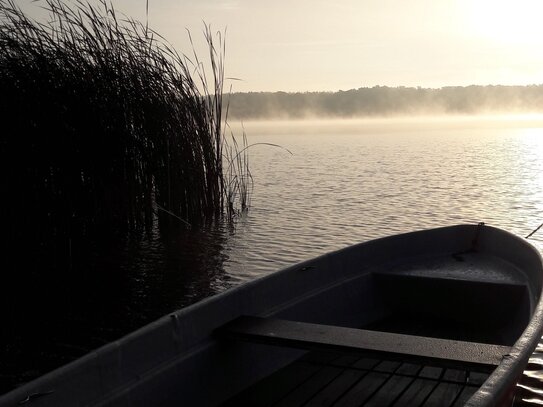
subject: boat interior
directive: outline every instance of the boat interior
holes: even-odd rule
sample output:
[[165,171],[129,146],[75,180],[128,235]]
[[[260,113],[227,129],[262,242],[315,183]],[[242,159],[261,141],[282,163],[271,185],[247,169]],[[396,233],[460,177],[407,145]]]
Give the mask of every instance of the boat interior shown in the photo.
[[240,406],[378,406],[463,406],[489,376],[489,372],[472,369],[456,369],[435,365],[406,362],[399,359],[382,358],[361,354],[312,351],[280,370],[258,382],[244,391],[228,400],[224,405],[229,407]]
[[[304,304],[292,305],[265,318],[242,317],[222,328],[221,333],[232,339],[283,347],[306,349],[307,353],[233,397],[225,405],[291,406],[298,405],[332,405],[336,406],[387,405],[455,406],[464,404],[506,356],[529,322],[533,305],[525,276],[511,264],[490,256],[467,252],[448,256],[427,257],[407,264],[389,264],[383,268],[378,268],[338,287],[349,306],[341,311],[349,313],[354,304],[349,299],[351,290],[358,292],[358,321],[350,314],[342,326],[328,323],[335,318],[328,315],[311,314],[308,310],[312,301],[306,297]],[[325,302],[330,291],[317,299]]]
[[385,316],[363,327],[367,329],[415,335],[512,346],[523,332],[530,319],[531,311],[527,284],[508,282],[492,282],[460,280],[456,279],[383,273],[374,275],[375,283],[381,293]]

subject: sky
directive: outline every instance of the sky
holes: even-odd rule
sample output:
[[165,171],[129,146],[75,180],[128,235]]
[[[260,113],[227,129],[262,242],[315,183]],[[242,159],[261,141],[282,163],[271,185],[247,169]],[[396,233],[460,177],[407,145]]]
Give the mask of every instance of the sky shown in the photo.
[[[231,82],[234,91],[283,91],[290,92],[347,90],[360,87],[385,86],[416,86],[436,88],[447,86],[490,85],[526,85],[543,83],[543,25],[539,20],[543,14],[543,0],[356,0],[273,0],[149,0],[148,24],[181,52],[191,53],[186,29],[191,31],[199,55],[205,56],[207,52],[203,39],[204,22],[211,25],[213,32],[226,31],[225,76],[241,79]],[[115,8],[125,14],[141,21],[146,21],[146,0],[112,0]],[[39,8],[29,0],[15,0],[28,7],[29,14],[39,16]]]

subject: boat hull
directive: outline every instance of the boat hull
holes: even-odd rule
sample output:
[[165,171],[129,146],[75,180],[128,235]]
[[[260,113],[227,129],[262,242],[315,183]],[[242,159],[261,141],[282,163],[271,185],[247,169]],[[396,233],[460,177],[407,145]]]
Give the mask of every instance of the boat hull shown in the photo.
[[[512,351],[494,370],[469,400],[468,405],[500,405],[511,398],[513,389],[542,333],[543,310],[541,298],[543,264],[538,250],[524,240],[502,230],[486,226],[461,225],[393,236],[356,245],[301,263],[227,291],[164,317],[149,325],[1,397],[0,405],[13,405],[27,399],[34,405],[127,405],[219,405],[268,376],[306,355],[307,349],[229,340],[219,334],[221,327],[243,315],[247,315],[350,328],[362,328],[445,338],[451,336],[446,327],[435,330],[435,324],[441,317],[462,325],[457,339],[510,346]],[[417,333],[408,332],[395,321],[406,315],[421,328]]]

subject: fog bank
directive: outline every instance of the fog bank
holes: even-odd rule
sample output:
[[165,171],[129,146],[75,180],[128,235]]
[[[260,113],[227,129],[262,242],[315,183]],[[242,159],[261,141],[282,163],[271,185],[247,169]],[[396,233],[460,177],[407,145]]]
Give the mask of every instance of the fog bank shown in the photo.
[[463,87],[426,88],[377,86],[370,88],[363,88],[334,92],[307,92],[303,93],[265,92],[234,93],[230,95],[229,117],[235,119],[265,119],[332,118],[379,117],[414,115],[479,114],[539,113],[543,111],[543,85],[517,86],[473,86]]

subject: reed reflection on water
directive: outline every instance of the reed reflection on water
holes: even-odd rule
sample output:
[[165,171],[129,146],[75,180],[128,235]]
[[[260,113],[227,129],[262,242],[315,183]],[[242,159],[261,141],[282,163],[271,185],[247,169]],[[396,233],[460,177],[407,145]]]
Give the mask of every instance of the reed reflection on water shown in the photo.
[[[297,122],[250,122],[244,124],[250,143],[274,143],[289,149],[293,155],[282,149],[263,145],[250,147],[250,162],[255,188],[249,212],[239,217],[235,226],[218,223],[191,230],[182,228],[99,242],[73,265],[74,274],[61,281],[47,282],[40,311],[49,317],[41,323],[18,326],[16,333],[4,334],[3,367],[0,373],[0,391],[35,377],[170,312],[233,286],[273,272],[285,266],[352,244],[392,234],[461,223],[486,222],[525,237],[543,221],[543,117],[505,118],[467,118]],[[543,404],[543,347],[542,343],[531,360],[519,387],[517,404]],[[12,319],[33,317],[35,308],[23,305],[11,314]],[[543,245],[543,229],[529,240]]]

